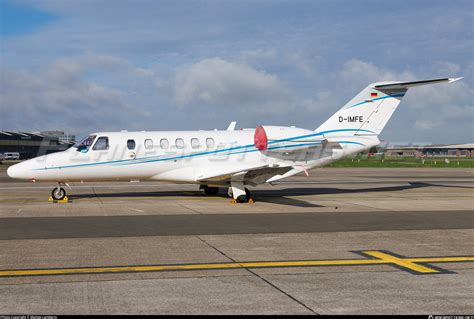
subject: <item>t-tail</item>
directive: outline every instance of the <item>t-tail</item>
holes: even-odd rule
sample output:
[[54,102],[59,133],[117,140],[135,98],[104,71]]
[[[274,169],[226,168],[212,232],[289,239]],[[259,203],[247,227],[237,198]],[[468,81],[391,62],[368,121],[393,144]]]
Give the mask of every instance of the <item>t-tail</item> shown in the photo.
[[451,83],[463,78],[444,78],[442,79],[437,79],[409,82],[379,82],[370,84],[319,127],[315,131],[322,132],[331,132],[331,136],[376,136],[380,134],[399,104],[409,88],[417,86],[446,82]]

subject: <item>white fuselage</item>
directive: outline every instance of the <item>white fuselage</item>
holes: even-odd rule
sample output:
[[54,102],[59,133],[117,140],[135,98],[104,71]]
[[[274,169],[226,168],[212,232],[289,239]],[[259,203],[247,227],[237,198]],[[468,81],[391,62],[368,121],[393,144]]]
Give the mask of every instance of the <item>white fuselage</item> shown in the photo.
[[[263,151],[257,148],[254,142],[255,129],[247,129],[231,131],[207,131],[101,132],[92,134],[93,139],[87,150],[81,150],[76,146],[65,151],[38,157],[13,166],[8,171],[10,177],[43,181],[72,182],[76,181],[141,180],[157,180],[218,185],[229,184],[230,176],[236,173],[251,171],[262,168],[287,168],[284,173],[270,171],[255,178],[248,178],[245,183],[254,185],[290,176],[311,168],[321,166],[347,155],[359,152],[379,143],[376,136],[354,136],[353,132],[337,131],[317,132],[300,128],[267,126],[268,142],[268,149]],[[107,148],[94,149],[95,145],[102,136],[107,138]],[[341,143],[339,148],[324,147],[333,143]]]

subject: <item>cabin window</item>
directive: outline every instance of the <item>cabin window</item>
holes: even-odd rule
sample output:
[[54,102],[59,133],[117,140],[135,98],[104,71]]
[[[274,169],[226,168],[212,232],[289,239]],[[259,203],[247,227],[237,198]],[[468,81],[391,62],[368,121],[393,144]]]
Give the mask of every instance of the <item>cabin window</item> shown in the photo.
[[134,150],[136,145],[135,141],[136,140],[131,139],[127,140],[127,148],[130,150]]
[[169,147],[169,143],[167,139],[161,139],[160,141],[160,145],[161,149],[168,149]]
[[182,149],[183,147],[184,149],[184,140],[182,138],[178,138],[175,140],[175,144],[176,148]]
[[99,137],[95,143],[92,149],[95,150],[107,150],[109,147],[109,142],[108,137],[107,137],[101,136],[103,137]]
[[207,148],[214,148],[215,144],[214,139],[212,138],[207,138],[206,140],[206,144]]
[[191,140],[191,144],[192,148],[199,148],[200,146],[200,144],[199,139],[195,138],[192,138]]
[[153,149],[153,141],[150,139],[146,139],[144,142],[145,149],[149,150]]
[[90,147],[93,143],[96,137],[96,135],[89,135],[79,142],[74,145],[74,147],[76,147],[78,152],[86,153],[89,149]]

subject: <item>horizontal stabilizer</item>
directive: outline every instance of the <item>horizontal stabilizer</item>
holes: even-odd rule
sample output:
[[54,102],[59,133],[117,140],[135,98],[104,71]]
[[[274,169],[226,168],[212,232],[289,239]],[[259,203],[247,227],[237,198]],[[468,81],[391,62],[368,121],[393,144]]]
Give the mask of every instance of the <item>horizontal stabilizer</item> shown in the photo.
[[461,77],[457,78],[446,78],[427,80],[420,81],[404,82],[399,82],[388,84],[375,85],[374,88],[384,90],[384,89],[388,90],[397,89],[409,89],[407,88],[418,86],[431,84],[447,82],[449,83],[457,81],[463,78]]

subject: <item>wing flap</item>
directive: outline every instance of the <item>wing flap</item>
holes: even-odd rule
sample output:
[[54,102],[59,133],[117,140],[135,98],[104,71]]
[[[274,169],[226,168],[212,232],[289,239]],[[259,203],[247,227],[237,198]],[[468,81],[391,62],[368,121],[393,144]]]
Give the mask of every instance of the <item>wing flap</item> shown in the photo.
[[260,166],[261,167],[248,168],[236,171],[218,174],[213,174],[201,177],[197,179],[198,182],[207,183],[213,183],[220,184],[228,182],[234,177],[242,175],[247,183],[254,185],[261,183],[263,183],[268,179],[273,176],[283,174],[293,169],[293,166],[276,167],[272,167],[268,165]]
[[264,165],[262,166],[255,167],[249,168],[243,168],[236,170],[216,173],[215,171],[212,173],[199,175],[197,179],[198,182],[209,181],[217,182],[221,181],[230,180],[231,177],[239,175],[248,173],[250,171],[268,167],[268,165]]

